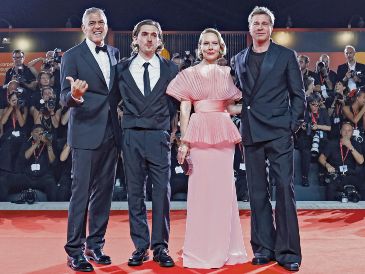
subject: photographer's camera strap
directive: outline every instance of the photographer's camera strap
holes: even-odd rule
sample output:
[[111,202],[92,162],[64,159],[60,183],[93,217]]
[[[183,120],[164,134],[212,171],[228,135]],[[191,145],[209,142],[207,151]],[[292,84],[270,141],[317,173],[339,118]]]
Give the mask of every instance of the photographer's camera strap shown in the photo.
[[[41,148],[42,149],[37,150],[39,151],[38,155],[36,152],[37,148],[35,149],[33,153],[34,153],[34,156],[37,163],[38,161],[38,160],[45,146],[45,144],[44,142]],[[34,142],[33,143],[34,145]]]
[[350,150],[349,151],[348,147],[345,155],[344,157],[343,150],[343,145],[341,141],[340,142],[340,147],[341,157],[343,165],[345,165],[344,163],[347,157]]

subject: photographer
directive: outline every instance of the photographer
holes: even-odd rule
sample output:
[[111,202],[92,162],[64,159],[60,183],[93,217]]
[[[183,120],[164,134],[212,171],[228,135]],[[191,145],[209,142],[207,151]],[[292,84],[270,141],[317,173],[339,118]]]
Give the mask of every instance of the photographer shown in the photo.
[[46,130],[56,137],[56,130],[59,126],[61,114],[61,110],[58,106],[56,98],[52,88],[48,87],[44,87],[41,91],[42,97],[40,101],[40,108],[38,109],[35,107],[32,112],[34,120],[34,124],[42,124]]
[[0,201],[6,201],[9,191],[12,190],[19,192],[29,188],[45,191],[48,201],[54,201],[56,197],[56,183],[52,171],[52,166],[55,162],[56,157],[54,153],[54,149],[52,145],[52,138],[50,134],[44,131],[44,126],[37,124],[33,128],[31,134],[31,138],[23,142],[20,152],[19,159],[19,163],[22,167],[23,173],[8,174],[7,176],[1,176],[0,181]]
[[338,66],[337,72],[338,80],[340,80],[347,84],[348,87],[350,91],[355,89],[365,84],[364,77],[365,69],[365,65],[357,62],[355,58],[356,51],[354,47],[350,45],[347,45],[344,50],[345,58],[346,56],[347,63]]
[[361,147],[357,142],[351,139],[353,134],[353,124],[346,122],[341,125],[341,140],[333,140],[326,144],[319,158],[319,162],[326,170],[328,178],[327,183],[326,196],[327,200],[334,200],[339,199],[338,192],[343,192],[346,185],[353,185],[363,198],[364,196],[364,182],[359,178],[359,174],[357,171],[357,165],[363,165],[364,159]]
[[337,80],[337,74],[329,68],[330,58],[327,54],[322,54],[319,60],[316,65],[316,72],[320,81],[321,89],[322,91],[325,90],[330,93],[334,88],[334,86]]
[[[304,84],[308,78],[311,77],[314,79],[314,91],[316,92],[320,92],[321,90],[321,88],[318,76],[315,72],[311,71],[308,69],[310,60],[308,56],[304,55],[299,55],[298,57],[298,61],[301,72],[303,79]],[[305,89],[306,91],[308,87],[305,87]]]
[[24,126],[27,118],[28,112],[28,107],[21,103],[18,97],[19,96],[16,90],[12,90],[8,95],[8,104],[5,108],[0,120],[0,124],[3,129],[3,134],[0,139],[0,171],[13,173],[17,171],[18,169],[16,165],[20,148],[25,139],[26,133]]
[[354,129],[353,133],[358,142],[362,142],[364,137],[365,119],[364,120],[365,112],[365,86],[361,86],[359,89],[355,94],[353,91],[349,93],[349,97],[351,100],[351,102],[349,106],[347,105],[343,106],[343,113],[346,120],[351,121],[354,125]]
[[44,101],[42,98],[42,91],[44,88],[48,88],[52,86],[50,86],[50,81],[52,76],[49,72],[42,71],[38,74],[37,79],[37,86],[36,90],[32,93],[30,100],[30,106],[31,104],[30,110],[30,114],[33,116],[34,109],[40,110]]
[[35,89],[36,81],[35,76],[31,71],[25,64],[24,66],[24,52],[20,50],[14,50],[12,55],[13,61],[13,67],[11,68],[6,72],[4,84],[4,88],[7,88],[7,84],[12,80],[15,80],[19,82],[21,87],[25,88],[27,93],[31,93],[27,90],[33,90]]
[[312,95],[307,98],[308,106],[309,106],[305,112],[303,124],[297,133],[297,142],[296,146],[300,153],[301,157],[301,163],[302,185],[308,188],[309,184],[308,177],[310,167],[310,163],[312,158],[317,158],[319,154],[320,149],[327,138],[327,134],[331,129],[331,123],[326,110],[323,106],[319,95]]
[[60,65],[62,56],[61,51],[60,49],[56,48],[55,50],[49,51],[46,53],[46,57],[45,58],[41,57],[35,59],[29,62],[28,65],[31,70],[33,74],[39,76],[39,74],[36,68],[35,67],[36,64],[41,62],[42,63],[41,67],[41,71],[47,72],[51,75],[50,82],[50,86],[59,91],[60,89]]
[[330,118],[331,122],[331,131],[329,135],[330,140],[331,139],[339,139],[340,137],[340,129],[342,124],[344,120],[343,107],[345,106],[346,100],[346,94],[348,93],[348,89],[344,84],[342,81],[338,81],[335,86],[335,92],[331,99],[332,101],[328,109],[328,114]]

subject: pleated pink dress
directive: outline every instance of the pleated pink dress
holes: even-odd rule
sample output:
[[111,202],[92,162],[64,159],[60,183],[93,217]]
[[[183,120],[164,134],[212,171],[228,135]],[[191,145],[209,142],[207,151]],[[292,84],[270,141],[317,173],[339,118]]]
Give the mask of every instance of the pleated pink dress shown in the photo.
[[230,68],[212,64],[208,65],[191,67],[179,73],[167,88],[167,93],[180,101],[185,100],[191,101],[194,106],[195,113],[191,115],[186,133],[182,141],[190,143],[190,153],[193,164],[193,172],[189,178],[187,208],[186,231],[183,250],[183,266],[190,268],[220,268],[226,264],[230,265],[247,262],[247,256],[243,241],[242,229],[240,222],[234,180],[233,161],[235,144],[241,141],[240,133],[231,120],[229,114],[225,111],[226,101],[241,99],[241,93],[235,86],[230,75]]

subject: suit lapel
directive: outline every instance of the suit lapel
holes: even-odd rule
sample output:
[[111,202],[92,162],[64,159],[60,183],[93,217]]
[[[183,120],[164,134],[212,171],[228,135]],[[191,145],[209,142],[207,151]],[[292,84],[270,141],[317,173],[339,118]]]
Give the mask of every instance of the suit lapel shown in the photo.
[[117,63],[118,62],[115,57],[113,50],[114,49],[110,46],[107,46],[107,48],[110,64],[110,75],[109,90],[111,90],[114,82],[115,73],[115,69],[114,67]]
[[143,101],[145,98],[143,94],[142,94],[137,85],[129,69],[130,65],[133,60],[137,55],[134,55],[127,60],[127,63],[123,68],[121,72],[121,74],[125,82],[129,87],[132,91],[133,90],[137,97],[140,97]]
[[95,59],[86,43],[86,41],[85,40],[82,44],[84,48],[81,53],[81,55],[88,64],[89,66],[105,84],[106,86],[106,83],[102,72],[99,66],[99,65]]
[[236,56],[235,64],[236,68],[237,76],[239,80],[241,86],[243,90],[246,94],[250,94],[251,92],[251,90],[247,83],[247,65],[250,48],[246,48],[243,53],[240,56]]
[[260,72],[255,84],[254,88],[252,90],[251,96],[251,100],[252,100],[259,90],[261,86],[265,81],[267,79],[270,72],[273,68],[276,61],[279,55],[279,48],[272,41],[262,63],[260,68]]

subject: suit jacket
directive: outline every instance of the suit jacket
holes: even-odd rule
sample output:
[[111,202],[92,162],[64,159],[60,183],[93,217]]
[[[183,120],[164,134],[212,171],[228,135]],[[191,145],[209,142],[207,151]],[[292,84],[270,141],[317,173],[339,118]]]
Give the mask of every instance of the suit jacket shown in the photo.
[[[115,66],[119,60],[119,50],[107,45],[107,50],[110,63],[110,83],[108,88],[101,70],[85,41],[70,49],[63,54],[61,65],[61,103],[71,107],[68,128],[68,142],[72,148],[89,149],[96,149],[103,141],[108,121],[112,120],[112,126],[116,142],[119,142],[119,130],[117,114],[117,106],[118,102],[117,91],[115,84]],[[77,103],[71,96],[70,84],[66,77],[68,76],[88,82],[88,89],[84,95],[84,103]]]
[[[343,64],[338,66],[337,71],[337,77],[338,81],[343,81],[343,79],[348,71],[349,68],[347,63],[345,63]],[[364,76],[365,74],[365,65],[357,62],[356,61],[355,70],[357,72],[361,71]],[[357,83],[357,86],[360,86],[365,85],[365,79],[363,78],[362,78],[360,83]]]
[[248,76],[250,68],[248,66],[248,58],[251,47],[245,49],[236,55],[233,60],[233,68],[235,72],[236,83],[243,93],[243,103],[241,117],[241,128],[244,145],[248,145],[259,142],[273,140],[292,133],[299,123],[299,120],[303,118],[304,111],[306,106],[305,101],[305,93],[301,74],[295,52],[284,47],[271,42],[260,69],[259,75],[255,83],[250,83]]
[[129,67],[132,61],[137,56],[135,55],[117,65],[117,76],[120,95],[122,99],[123,116],[122,121],[122,128],[136,128],[155,129],[170,130],[170,121],[176,110],[176,104],[172,97],[166,94],[166,90],[168,85],[178,72],[178,68],[176,64],[157,55],[160,61],[160,77],[150,94],[146,98],[140,91],[130,72]]

